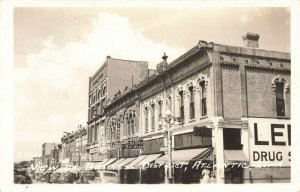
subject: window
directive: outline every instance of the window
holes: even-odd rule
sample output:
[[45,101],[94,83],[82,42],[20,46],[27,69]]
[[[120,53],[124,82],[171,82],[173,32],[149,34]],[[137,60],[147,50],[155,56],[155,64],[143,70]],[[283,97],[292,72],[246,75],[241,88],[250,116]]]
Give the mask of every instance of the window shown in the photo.
[[158,104],[158,112],[159,122],[162,118],[162,101],[159,101]]
[[151,109],[151,121],[152,131],[156,130],[155,129],[155,106],[154,103],[151,107],[152,111]]
[[132,134],[136,133],[135,132],[135,116],[136,118],[135,110],[133,110],[131,121],[131,124]]
[[149,109],[145,108],[145,132],[148,132],[148,110]]
[[184,102],[183,91],[181,91],[179,92],[180,100],[180,117],[181,121],[184,121]]
[[95,128],[94,126],[95,130],[94,141],[97,142],[98,140],[98,132],[99,124],[96,124]]
[[241,130],[236,128],[225,128],[227,129],[223,129],[223,136],[224,146],[224,150],[242,150],[241,137]]
[[206,96],[206,92],[205,83],[204,81],[200,83],[201,89],[201,110],[202,116],[206,116],[207,114],[207,107]]
[[126,136],[127,135],[128,123],[128,114],[126,114],[126,117],[124,119],[124,123],[123,132],[123,136]]
[[193,87],[191,87],[193,86],[189,87],[190,99],[190,119],[194,119],[195,117],[194,102],[194,98]]
[[285,116],[285,108],[284,91],[284,83],[282,82],[278,82],[274,83],[276,84],[276,92],[275,90],[276,98],[276,104],[277,116]]

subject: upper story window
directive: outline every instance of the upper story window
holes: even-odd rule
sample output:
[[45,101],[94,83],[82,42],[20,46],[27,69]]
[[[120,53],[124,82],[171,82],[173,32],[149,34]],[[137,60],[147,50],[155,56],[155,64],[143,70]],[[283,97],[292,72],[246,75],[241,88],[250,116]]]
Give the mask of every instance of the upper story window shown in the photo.
[[158,112],[159,122],[162,118],[162,101],[158,101]]
[[284,83],[282,82],[276,82],[276,89],[275,93],[276,97],[276,104],[277,116],[285,116],[285,107],[284,90]]
[[145,132],[148,132],[148,109],[146,106],[145,111]]
[[180,105],[179,103],[180,109],[179,108],[180,111],[180,118],[183,122],[184,120],[184,99],[183,90],[182,90],[180,91],[179,92],[179,99]]
[[128,126],[128,121],[129,117],[127,112],[125,116],[124,116],[123,131],[123,136],[126,136],[128,131],[127,132]]
[[276,110],[277,116],[286,116],[286,93],[288,93],[290,88],[288,82],[283,77],[278,75],[273,79],[272,84],[273,91],[275,92],[276,106]]
[[155,106],[153,103],[151,106],[151,123],[152,131],[156,130],[155,129]]
[[102,91],[102,95],[103,97],[106,93],[106,86],[104,86]]
[[195,117],[194,102],[194,95],[193,86],[192,86],[190,87],[189,88],[190,102],[190,119],[194,119]]
[[207,114],[207,103],[206,94],[207,96],[206,91],[205,83],[203,80],[200,84],[201,90],[201,112],[202,116],[206,116]]

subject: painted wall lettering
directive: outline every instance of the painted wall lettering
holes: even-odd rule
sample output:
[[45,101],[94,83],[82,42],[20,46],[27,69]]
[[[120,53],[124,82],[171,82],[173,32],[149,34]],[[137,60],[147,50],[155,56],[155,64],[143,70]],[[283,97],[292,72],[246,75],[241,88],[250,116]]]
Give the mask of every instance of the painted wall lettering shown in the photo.
[[290,167],[291,155],[290,149],[291,141],[291,127],[290,120],[284,119],[277,119],[255,118],[248,118],[249,128],[249,140],[250,154],[249,158],[251,166],[256,167],[262,167],[283,166]]

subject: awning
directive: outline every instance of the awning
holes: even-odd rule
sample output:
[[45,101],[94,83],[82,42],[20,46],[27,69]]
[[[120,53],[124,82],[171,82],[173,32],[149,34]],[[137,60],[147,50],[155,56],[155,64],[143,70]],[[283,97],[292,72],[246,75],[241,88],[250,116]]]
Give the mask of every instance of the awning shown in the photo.
[[116,158],[110,158],[112,159],[108,159],[105,163],[101,165],[100,169],[105,169],[106,167],[107,166],[111,164],[112,163],[118,159]]
[[108,161],[110,159],[105,159],[101,162],[96,162],[93,164],[93,168],[96,170],[100,170],[102,165]]
[[228,162],[247,162],[249,161],[242,150],[224,150],[224,160]]
[[117,165],[117,169],[122,169],[123,166],[125,166],[131,162],[135,159],[137,158],[126,158],[126,159]]
[[[205,155],[202,158],[201,154],[205,154],[205,152],[206,152],[212,148],[198,148],[196,149],[190,149],[182,150],[172,151],[172,163],[188,163],[189,161],[193,161],[204,160]],[[154,162],[161,164],[167,163],[169,161],[169,157],[168,154],[165,155],[155,160],[157,161]]]
[[141,168],[145,165],[150,163],[155,160],[160,156],[162,155],[160,154],[153,154],[149,155],[141,161],[135,165],[135,168]]
[[204,160],[213,161],[214,157],[214,153],[213,152],[214,148],[212,147],[210,148],[206,148],[208,149],[204,151],[192,159],[191,161],[202,161]]
[[125,169],[135,169],[135,167],[134,166],[138,163],[140,162],[148,156],[149,155],[141,155],[139,156],[131,162],[125,166]]
[[125,160],[127,158],[121,158],[119,159],[113,163],[107,166],[107,169],[110,170],[117,170],[118,168],[118,164]]

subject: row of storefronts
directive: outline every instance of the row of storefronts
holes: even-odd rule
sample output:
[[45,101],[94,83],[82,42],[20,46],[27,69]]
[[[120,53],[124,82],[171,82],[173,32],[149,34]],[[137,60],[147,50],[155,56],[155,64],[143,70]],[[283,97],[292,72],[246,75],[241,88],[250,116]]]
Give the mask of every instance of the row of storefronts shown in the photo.
[[[289,182],[291,154],[290,150],[291,138],[290,105],[290,54],[286,53],[262,50],[257,47],[238,47],[200,41],[194,47],[173,61],[168,63],[166,54],[162,58],[162,62],[158,64],[155,73],[147,68],[147,62],[121,60],[108,57],[102,67],[90,78],[89,89],[89,116],[84,135],[86,140],[80,143],[81,149],[76,151],[76,137],[81,139],[82,133],[74,137],[69,133],[62,138],[64,158],[69,158],[69,162],[74,163],[85,162],[86,166],[118,172],[122,183],[201,183],[206,174],[217,183],[248,183]],[[244,37],[244,41],[253,41],[245,44],[252,46],[258,44],[259,35],[248,33]]]

